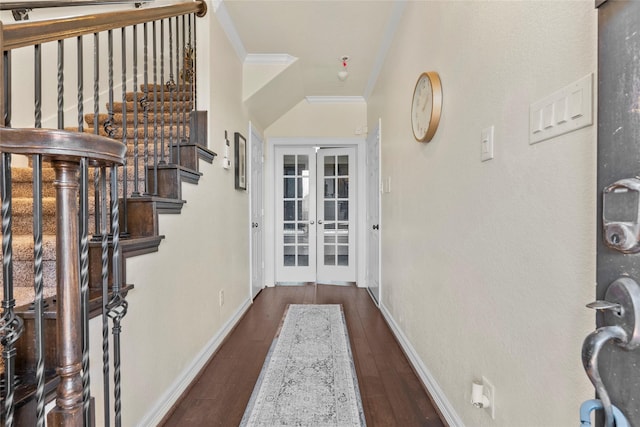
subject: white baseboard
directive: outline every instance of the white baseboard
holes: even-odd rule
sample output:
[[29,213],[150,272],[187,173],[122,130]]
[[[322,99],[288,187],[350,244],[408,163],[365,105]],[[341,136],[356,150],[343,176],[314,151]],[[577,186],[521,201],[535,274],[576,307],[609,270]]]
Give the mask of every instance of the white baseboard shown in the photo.
[[183,371],[169,388],[137,425],[140,426],[157,426],[181,396],[220,345],[225,338],[241,318],[251,305],[251,300],[247,299],[219,331],[207,344],[203,349]]
[[424,364],[407,338],[399,327],[386,307],[381,303],[380,309],[393,333],[403,349],[414,369],[429,392],[434,402],[450,427],[464,427],[464,424],[431,373]]

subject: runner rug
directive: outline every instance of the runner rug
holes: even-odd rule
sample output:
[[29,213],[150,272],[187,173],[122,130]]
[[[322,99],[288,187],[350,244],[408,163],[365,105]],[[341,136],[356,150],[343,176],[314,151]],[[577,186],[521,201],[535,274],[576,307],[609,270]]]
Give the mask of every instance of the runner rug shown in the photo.
[[249,427],[258,426],[272,427],[279,426],[332,426],[341,427],[366,425],[344,317],[341,305],[295,305],[288,306],[282,325],[272,344],[240,425]]

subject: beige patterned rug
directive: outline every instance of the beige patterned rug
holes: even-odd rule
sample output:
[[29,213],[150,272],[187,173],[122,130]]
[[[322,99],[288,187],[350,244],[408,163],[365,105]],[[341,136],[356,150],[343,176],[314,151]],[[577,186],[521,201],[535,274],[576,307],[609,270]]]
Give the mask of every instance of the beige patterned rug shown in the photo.
[[341,427],[366,425],[344,317],[341,305],[295,305],[289,305],[279,332],[274,340],[240,425],[245,426],[288,426]]

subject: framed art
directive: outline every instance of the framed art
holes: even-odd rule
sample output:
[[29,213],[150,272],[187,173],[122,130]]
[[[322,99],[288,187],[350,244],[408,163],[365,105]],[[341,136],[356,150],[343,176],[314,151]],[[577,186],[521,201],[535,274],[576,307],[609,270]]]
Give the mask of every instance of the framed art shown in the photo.
[[235,189],[242,190],[246,190],[246,140],[240,133],[236,132],[234,133],[235,163]]

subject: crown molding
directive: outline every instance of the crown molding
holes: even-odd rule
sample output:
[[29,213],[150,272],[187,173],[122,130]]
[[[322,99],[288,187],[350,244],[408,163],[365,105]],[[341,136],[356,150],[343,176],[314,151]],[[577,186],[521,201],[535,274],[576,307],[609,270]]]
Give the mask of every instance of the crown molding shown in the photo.
[[361,96],[306,96],[305,99],[310,104],[328,104],[365,103],[366,99]]
[[385,62],[386,56],[389,50],[395,34],[400,22],[407,0],[395,0],[390,18],[384,33],[381,44],[364,91],[363,97],[368,100],[372,93]]
[[244,61],[247,56],[247,52],[244,46],[232,20],[227,10],[223,0],[213,0],[213,7],[214,13],[222,27],[237,55],[241,61]]
[[299,58],[286,54],[274,54],[250,53],[245,56],[244,63],[247,64],[267,64],[265,65],[282,64],[287,65],[294,62]]

